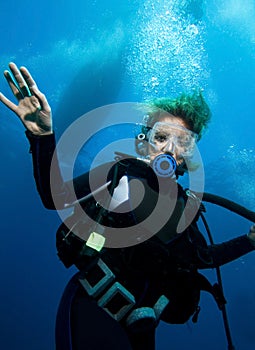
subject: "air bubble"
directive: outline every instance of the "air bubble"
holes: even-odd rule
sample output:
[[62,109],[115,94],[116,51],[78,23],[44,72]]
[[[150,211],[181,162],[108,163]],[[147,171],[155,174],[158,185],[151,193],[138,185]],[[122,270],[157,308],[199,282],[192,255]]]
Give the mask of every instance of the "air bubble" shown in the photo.
[[138,90],[143,87],[141,94],[143,99],[152,98],[155,91],[155,85],[151,85],[155,77],[157,82],[157,89],[159,94],[167,96],[170,91],[177,92],[192,90],[197,87],[204,88],[209,75],[207,65],[207,57],[204,46],[205,28],[201,21],[197,24],[191,23],[191,16],[185,16],[177,6],[170,6],[169,1],[163,0],[157,1],[151,0],[147,0],[144,5],[146,9],[139,10],[139,26],[134,26],[135,28],[132,50],[136,53],[127,57],[127,61],[128,73]]

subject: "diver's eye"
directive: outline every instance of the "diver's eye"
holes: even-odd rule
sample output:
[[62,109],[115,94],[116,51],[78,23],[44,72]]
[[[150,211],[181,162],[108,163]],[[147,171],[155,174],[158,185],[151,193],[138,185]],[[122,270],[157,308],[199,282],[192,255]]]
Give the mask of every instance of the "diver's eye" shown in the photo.
[[186,137],[182,135],[183,136],[178,136],[176,140],[176,144],[177,143],[179,147],[185,148],[189,148],[193,142],[192,141],[187,135]]
[[168,137],[167,135],[160,133],[156,133],[154,136],[154,141],[159,143],[163,143],[167,141]]
[[184,147],[185,148],[189,146],[190,142],[191,141],[187,138],[182,137],[178,137],[176,140],[176,142],[180,147]]

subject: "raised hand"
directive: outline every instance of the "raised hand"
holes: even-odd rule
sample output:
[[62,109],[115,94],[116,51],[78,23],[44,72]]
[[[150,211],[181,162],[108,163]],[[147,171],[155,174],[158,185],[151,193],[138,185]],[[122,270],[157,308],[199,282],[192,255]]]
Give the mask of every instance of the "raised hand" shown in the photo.
[[4,71],[4,75],[14,95],[18,101],[18,105],[12,102],[1,93],[0,94],[0,101],[6,105],[11,110],[17,115],[26,128],[26,129],[36,135],[46,135],[52,133],[52,122],[51,109],[44,94],[41,93],[28,70],[24,67],[19,68],[13,63],[9,63],[10,73],[8,70]]

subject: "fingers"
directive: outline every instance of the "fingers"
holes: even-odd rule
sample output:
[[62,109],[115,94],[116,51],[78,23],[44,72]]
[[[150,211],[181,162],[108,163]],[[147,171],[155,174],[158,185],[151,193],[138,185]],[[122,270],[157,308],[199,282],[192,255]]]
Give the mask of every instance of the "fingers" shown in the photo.
[[25,116],[35,113],[42,112],[50,118],[51,116],[51,109],[45,96],[42,92],[40,92],[35,81],[29,71],[24,67],[19,68],[12,61],[9,65],[10,71],[5,70],[4,75],[13,93],[19,102],[17,106],[2,94],[0,94],[0,101],[6,105],[10,109],[15,113],[24,121]]
[[7,98],[1,93],[0,94],[0,101],[4,104],[15,113],[17,114],[17,106]]
[[[19,70],[15,64],[11,62],[9,65],[11,72],[7,71],[4,72],[5,77],[13,93],[16,97],[19,100],[25,97],[30,97],[31,95],[28,85],[25,79],[22,74],[22,71]],[[32,78],[30,74],[27,72],[24,73],[28,73],[28,78]]]
[[26,83],[25,84],[23,88],[24,89],[28,88],[27,89],[30,95],[27,95],[26,89],[24,94],[21,88],[22,93],[24,97],[33,95],[37,97],[40,103],[42,109],[46,111],[46,112],[50,112],[50,107],[46,98],[44,94],[40,92],[38,88],[36,83],[32,77],[32,76],[26,67],[21,67],[19,71],[17,67],[14,63],[10,63],[10,67],[12,70],[13,74],[17,74],[17,81],[19,84],[19,88],[21,83],[22,84]]
[[21,66],[20,71],[23,77],[26,82],[29,89],[32,87],[37,87],[37,85],[35,81],[33,80],[32,76],[28,70],[27,68],[23,67],[22,68]]
[[51,109],[45,96],[42,92],[40,92],[36,85],[34,87],[33,85],[30,89],[32,93],[39,101],[41,107],[45,112],[50,113],[51,111]]
[[16,98],[19,100],[23,98],[23,96],[20,90],[18,85],[8,70],[4,71],[4,75],[7,81],[7,82]]

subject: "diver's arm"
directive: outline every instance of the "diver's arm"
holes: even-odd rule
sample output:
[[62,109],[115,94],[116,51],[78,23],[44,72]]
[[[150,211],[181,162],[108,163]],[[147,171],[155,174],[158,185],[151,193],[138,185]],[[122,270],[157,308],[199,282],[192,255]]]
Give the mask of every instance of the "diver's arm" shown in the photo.
[[70,193],[68,184],[63,181],[58,162],[57,156],[53,158],[56,146],[55,137],[54,133],[46,136],[41,136],[35,135],[28,131],[26,131],[26,135],[30,143],[30,150],[32,154],[34,176],[38,192],[42,201],[44,206],[48,209],[63,209],[66,203],[71,202],[75,199],[68,194]]
[[211,257],[211,263],[209,267],[208,264],[203,264],[203,262],[199,263],[199,268],[215,267],[223,265],[239,258],[252,251],[255,249],[255,244],[252,243],[250,239],[246,234],[241,236],[219,244],[210,245],[208,248],[208,253]]
[[[49,174],[50,164],[55,147],[55,141],[52,129],[52,120],[51,109],[44,94],[40,91],[28,70],[24,67],[18,68],[14,63],[10,63],[9,66],[10,71],[4,71],[4,75],[13,94],[17,100],[17,104],[14,103],[1,93],[0,96],[0,101],[16,114],[26,129],[26,133],[31,145],[31,150],[33,154],[34,173],[35,175],[37,187],[43,202],[47,208],[52,208],[54,207],[50,193],[50,187]],[[56,181],[61,187],[62,178],[57,168],[56,171]]]
[[62,177],[56,150],[55,134],[44,136],[38,136],[26,131],[26,135],[30,143],[30,150],[32,154],[34,176],[38,192],[44,205],[48,209],[63,209],[78,199],[80,199],[87,195],[91,192],[90,183],[90,176],[93,177],[94,182],[97,188],[105,184],[103,174],[107,174],[108,164],[103,165],[79,176],[69,181],[64,181]]
[[[36,83],[29,72],[25,67],[18,68],[14,63],[10,63],[9,66],[10,71],[6,70],[4,75],[11,90],[18,102],[16,105],[0,92],[0,101],[16,114],[26,129],[26,134],[29,140],[33,158],[34,174],[38,191],[45,207],[49,209],[62,209],[66,204],[76,198],[69,198],[69,187],[67,183],[64,183],[60,172],[57,157],[51,165],[53,155],[55,150],[55,139],[52,126],[52,120],[51,109],[44,94],[38,88]],[[53,175],[50,182],[50,173],[54,174]],[[54,194],[54,204],[52,197],[52,191]],[[86,192],[86,186],[82,185],[85,192]]]
[[63,209],[67,206],[89,194],[105,185],[108,180],[107,175],[115,162],[106,163],[95,168],[69,181],[64,181],[62,177],[56,150],[55,133],[45,136],[38,136],[26,131],[26,135],[30,143],[30,149],[32,154],[34,175],[38,192],[44,205],[48,209]]

